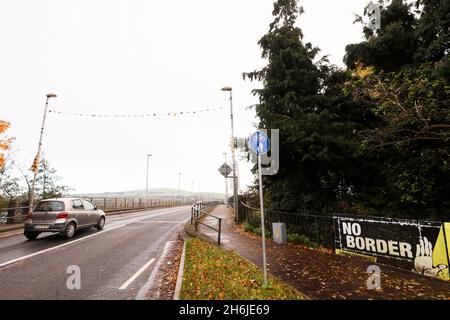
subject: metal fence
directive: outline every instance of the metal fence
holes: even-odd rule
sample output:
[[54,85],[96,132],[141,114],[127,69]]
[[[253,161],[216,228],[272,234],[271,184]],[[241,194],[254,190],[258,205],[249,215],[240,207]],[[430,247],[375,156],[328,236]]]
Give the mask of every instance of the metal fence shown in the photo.
[[[212,209],[220,203],[219,201],[213,201],[209,202],[198,202],[193,205],[191,209],[191,225],[195,225],[195,230],[198,231],[198,223],[214,231],[218,232],[218,243],[220,246],[221,240],[222,218],[209,214]],[[217,223],[216,226],[211,226],[213,225],[208,224],[204,218],[208,218],[217,219]]]
[[[285,223],[288,237],[298,237],[305,236],[313,243],[327,247],[332,248],[334,243],[334,225],[332,216],[318,215],[299,213],[280,212],[265,210],[265,228],[271,233],[273,232],[272,227],[272,223],[280,222],[281,223]],[[247,223],[252,226],[257,228],[261,228],[261,219],[260,210],[256,208],[253,208],[241,202],[239,204],[239,222],[243,223]]]
[[1,208],[0,209],[0,225],[7,224],[21,223],[25,221],[29,210],[29,206],[25,206],[21,207]]
[[177,206],[184,205],[190,205],[194,202],[191,200],[163,199],[153,199],[131,198],[86,198],[89,200],[100,209],[106,212],[113,212],[145,209]]
[[[183,200],[171,199],[153,199],[131,198],[83,198],[90,201],[100,209],[108,213],[125,211],[142,210],[154,208],[159,208],[186,205],[191,205],[194,201],[190,199]],[[21,223],[25,221],[29,210],[29,206],[22,207],[0,208],[0,225],[6,224]]]

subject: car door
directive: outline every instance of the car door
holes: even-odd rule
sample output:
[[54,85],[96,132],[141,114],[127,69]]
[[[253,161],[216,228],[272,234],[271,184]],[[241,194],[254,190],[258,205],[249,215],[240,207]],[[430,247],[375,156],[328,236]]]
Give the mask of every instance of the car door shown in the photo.
[[98,211],[92,203],[86,200],[82,200],[85,212],[87,216],[87,220],[86,224],[91,225],[95,225],[98,223],[99,219]]
[[75,199],[73,200],[72,201],[72,212],[75,219],[77,220],[78,226],[85,226],[87,223],[87,215],[84,209],[83,203],[82,203],[81,199]]

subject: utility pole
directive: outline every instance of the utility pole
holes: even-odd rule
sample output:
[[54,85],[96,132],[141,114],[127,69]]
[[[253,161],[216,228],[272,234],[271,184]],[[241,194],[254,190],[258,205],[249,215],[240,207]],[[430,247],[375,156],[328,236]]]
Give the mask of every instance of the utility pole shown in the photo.
[[[225,201],[224,201],[228,208],[228,184],[227,179],[228,179],[226,175],[224,175],[225,187]],[[225,159],[225,163],[227,163],[227,153],[225,153],[227,152],[223,153]]]

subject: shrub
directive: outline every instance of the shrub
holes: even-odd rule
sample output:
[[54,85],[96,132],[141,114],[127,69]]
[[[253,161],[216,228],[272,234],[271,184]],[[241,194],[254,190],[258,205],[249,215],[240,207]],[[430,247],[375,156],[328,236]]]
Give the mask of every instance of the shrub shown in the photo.
[[309,247],[313,248],[317,247],[317,244],[311,241],[309,237],[305,235],[300,235],[296,233],[290,233],[292,234],[288,234],[287,237],[288,242],[292,242],[292,243],[305,245]]
[[250,224],[246,222],[246,223],[243,224],[243,230],[246,232],[252,232],[253,230],[253,226]]

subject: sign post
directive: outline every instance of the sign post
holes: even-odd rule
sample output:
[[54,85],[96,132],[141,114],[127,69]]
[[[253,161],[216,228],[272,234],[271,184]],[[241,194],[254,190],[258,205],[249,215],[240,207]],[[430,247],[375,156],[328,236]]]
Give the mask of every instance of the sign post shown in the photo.
[[267,270],[266,255],[265,232],[264,205],[263,200],[263,187],[262,176],[261,155],[267,153],[270,147],[270,143],[269,139],[266,134],[261,131],[257,131],[249,137],[249,148],[257,154],[258,170],[259,191],[260,195],[261,226],[262,236],[263,267],[264,277],[264,286],[267,287]]
[[232,168],[226,163],[223,164],[223,165],[218,168],[218,170],[224,177],[228,177],[231,172],[232,172]]
[[232,168],[225,162],[222,166],[218,168],[218,171],[224,176],[225,180],[225,200],[224,202],[227,206],[228,208],[228,188],[227,181],[228,177],[232,171]]

